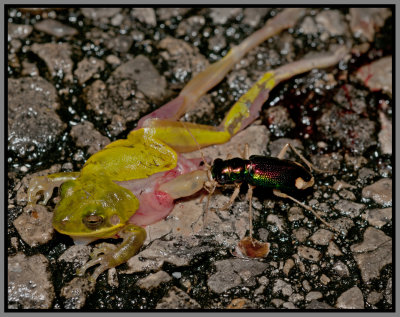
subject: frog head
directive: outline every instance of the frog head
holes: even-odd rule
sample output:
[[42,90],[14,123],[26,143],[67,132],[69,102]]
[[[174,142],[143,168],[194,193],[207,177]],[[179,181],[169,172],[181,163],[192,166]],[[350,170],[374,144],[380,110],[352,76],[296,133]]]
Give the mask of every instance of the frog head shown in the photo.
[[61,233],[65,234],[77,239],[95,240],[101,238],[107,238],[115,236],[128,221],[131,216],[135,213],[139,206],[139,201],[130,191],[116,184],[107,177],[91,174],[89,175],[82,175],[74,180],[70,180],[64,183],[61,188],[61,198],[54,211],[53,224],[54,228]]

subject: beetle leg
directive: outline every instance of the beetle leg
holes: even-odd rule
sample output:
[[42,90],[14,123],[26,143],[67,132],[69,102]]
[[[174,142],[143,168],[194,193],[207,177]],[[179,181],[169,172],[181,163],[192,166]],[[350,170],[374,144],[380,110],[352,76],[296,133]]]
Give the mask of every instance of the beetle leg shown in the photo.
[[325,225],[329,228],[335,231],[340,233],[340,231],[331,225],[315,212],[311,207],[306,205],[302,203],[296,199],[280,191],[281,190],[274,189],[273,191],[274,195],[275,195],[282,198],[286,198],[290,199],[295,202],[299,205],[305,209],[309,211]]
[[253,188],[256,187],[249,184],[248,186],[248,190],[249,208],[249,236],[251,240],[252,241],[253,241],[252,234],[253,228],[252,223],[253,219],[252,212],[252,202]]
[[231,206],[238,195],[240,191],[240,188],[241,184],[235,184],[235,189],[233,193],[228,202],[228,203],[225,204],[221,209],[221,210],[225,210],[229,208]]
[[316,167],[310,162],[297,150],[296,150],[294,146],[293,146],[289,143],[287,143],[282,149],[278,155],[277,157],[280,159],[283,159],[286,153],[288,148],[290,147],[293,152],[307,165],[311,172],[311,170],[313,170],[319,173],[331,173],[331,171],[328,171],[322,170]]

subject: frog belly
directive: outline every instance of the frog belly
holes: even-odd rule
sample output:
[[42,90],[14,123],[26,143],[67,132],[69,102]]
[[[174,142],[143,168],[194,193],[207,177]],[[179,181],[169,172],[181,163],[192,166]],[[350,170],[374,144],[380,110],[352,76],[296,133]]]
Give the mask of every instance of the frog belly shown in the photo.
[[187,159],[180,155],[178,158],[177,166],[171,170],[154,174],[147,178],[142,179],[138,179],[116,183],[132,192],[139,199],[139,207],[135,214],[130,218],[129,222],[139,226],[143,226],[155,223],[165,218],[172,211],[174,204],[174,200],[166,193],[159,190],[158,189],[160,185],[173,179],[180,175],[199,169],[199,163],[202,161],[198,159],[193,160]]

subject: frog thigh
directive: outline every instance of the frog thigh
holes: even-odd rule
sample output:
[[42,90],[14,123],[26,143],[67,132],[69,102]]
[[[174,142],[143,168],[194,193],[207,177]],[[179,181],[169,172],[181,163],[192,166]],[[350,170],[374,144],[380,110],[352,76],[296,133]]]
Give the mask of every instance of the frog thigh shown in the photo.
[[82,174],[92,173],[93,175],[100,174],[104,175],[115,181],[124,181],[134,179],[145,178],[155,173],[169,170],[175,168],[177,161],[177,155],[175,151],[163,142],[156,139],[151,136],[144,133],[143,128],[130,133],[127,139],[118,140],[110,144],[100,151],[90,157],[82,170]]
[[226,143],[231,137],[230,133],[213,126],[169,120],[159,119],[148,119],[145,124],[144,128],[143,128],[146,134],[169,145],[178,152],[190,152],[196,150],[200,147],[205,147],[210,145]]

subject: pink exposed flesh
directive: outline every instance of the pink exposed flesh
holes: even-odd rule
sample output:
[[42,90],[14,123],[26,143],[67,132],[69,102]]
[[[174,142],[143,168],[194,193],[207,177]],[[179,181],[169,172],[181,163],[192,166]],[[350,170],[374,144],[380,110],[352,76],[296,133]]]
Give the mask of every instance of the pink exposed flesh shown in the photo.
[[139,208],[134,215],[130,218],[129,222],[141,226],[152,224],[163,219],[171,212],[174,205],[174,200],[166,193],[158,190],[160,185],[173,179],[182,174],[191,172],[198,169],[201,159],[190,160],[179,155],[177,165],[174,169],[164,172],[156,173],[145,179],[138,179],[116,183],[131,191],[139,200]]
[[148,119],[155,119],[153,118],[162,119],[173,119],[179,111],[179,109],[183,106],[184,100],[184,96],[178,96],[166,104],[156,110],[145,116],[140,119],[136,128],[137,129],[141,128],[143,127],[143,123]]

